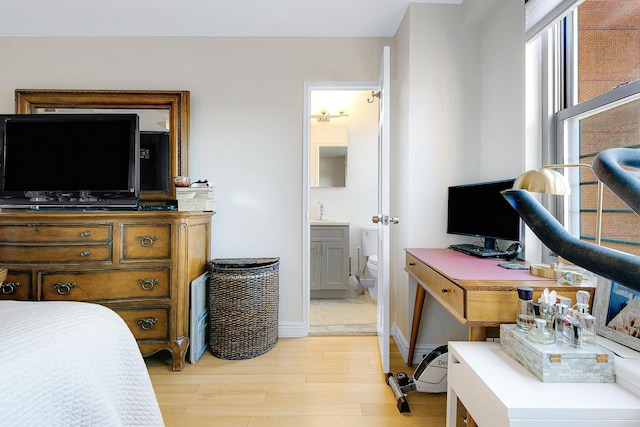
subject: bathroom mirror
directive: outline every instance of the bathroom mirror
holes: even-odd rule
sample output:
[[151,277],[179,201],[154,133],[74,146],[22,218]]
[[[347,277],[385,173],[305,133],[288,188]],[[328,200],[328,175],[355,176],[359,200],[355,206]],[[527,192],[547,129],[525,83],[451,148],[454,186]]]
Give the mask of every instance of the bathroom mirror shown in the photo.
[[[151,202],[175,199],[175,190],[171,177],[180,175],[188,176],[188,148],[190,95],[189,91],[143,91],[121,90],[63,90],[15,89],[15,112],[21,114],[82,113],[106,113],[110,112],[135,113],[140,116],[141,142],[141,182],[140,201]],[[148,159],[150,166],[143,166]]]
[[311,138],[310,183],[311,187],[321,188],[346,187],[346,183],[348,159],[347,155],[348,149],[348,131],[346,126],[327,126],[321,125],[311,127]]
[[318,187],[346,187],[347,157],[347,147],[343,147],[319,146],[318,163],[319,172],[318,179]]

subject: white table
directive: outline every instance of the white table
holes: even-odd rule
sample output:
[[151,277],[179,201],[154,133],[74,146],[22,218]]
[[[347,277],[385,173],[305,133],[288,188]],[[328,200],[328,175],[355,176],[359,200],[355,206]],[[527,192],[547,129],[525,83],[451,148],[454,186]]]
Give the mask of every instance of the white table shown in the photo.
[[449,342],[447,413],[447,427],[455,427],[457,412],[457,398],[461,401],[479,427],[500,427],[504,426],[519,427],[603,427],[636,427],[640,426],[640,397],[616,383],[543,383],[501,350],[499,343],[483,342]]

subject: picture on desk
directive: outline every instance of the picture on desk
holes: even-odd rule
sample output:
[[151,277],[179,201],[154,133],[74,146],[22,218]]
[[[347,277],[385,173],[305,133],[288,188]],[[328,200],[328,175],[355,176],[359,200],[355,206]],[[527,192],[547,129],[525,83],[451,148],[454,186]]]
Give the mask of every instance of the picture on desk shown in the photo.
[[598,326],[598,334],[636,350],[640,350],[640,292],[603,278],[598,278],[598,282],[596,290],[596,304],[594,312]]
[[609,305],[606,322],[606,326],[615,330],[635,337],[640,339],[640,292],[631,289],[625,286],[613,282],[611,286]]

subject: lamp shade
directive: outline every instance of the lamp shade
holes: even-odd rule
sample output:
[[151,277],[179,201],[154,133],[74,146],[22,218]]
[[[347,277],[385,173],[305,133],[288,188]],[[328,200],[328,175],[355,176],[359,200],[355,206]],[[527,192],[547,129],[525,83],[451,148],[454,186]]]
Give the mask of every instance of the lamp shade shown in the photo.
[[533,192],[557,195],[570,195],[570,186],[565,176],[549,168],[543,168],[539,170],[531,170],[526,172],[516,179],[513,186],[513,189],[521,189]]

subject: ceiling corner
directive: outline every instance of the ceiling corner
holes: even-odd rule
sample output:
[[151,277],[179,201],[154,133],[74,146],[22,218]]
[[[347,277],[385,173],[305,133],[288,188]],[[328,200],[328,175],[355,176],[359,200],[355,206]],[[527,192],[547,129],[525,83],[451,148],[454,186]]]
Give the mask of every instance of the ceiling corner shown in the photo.
[[463,16],[465,25],[480,26],[496,7],[500,4],[502,0],[473,0],[471,1],[467,0],[462,4],[463,10]]

